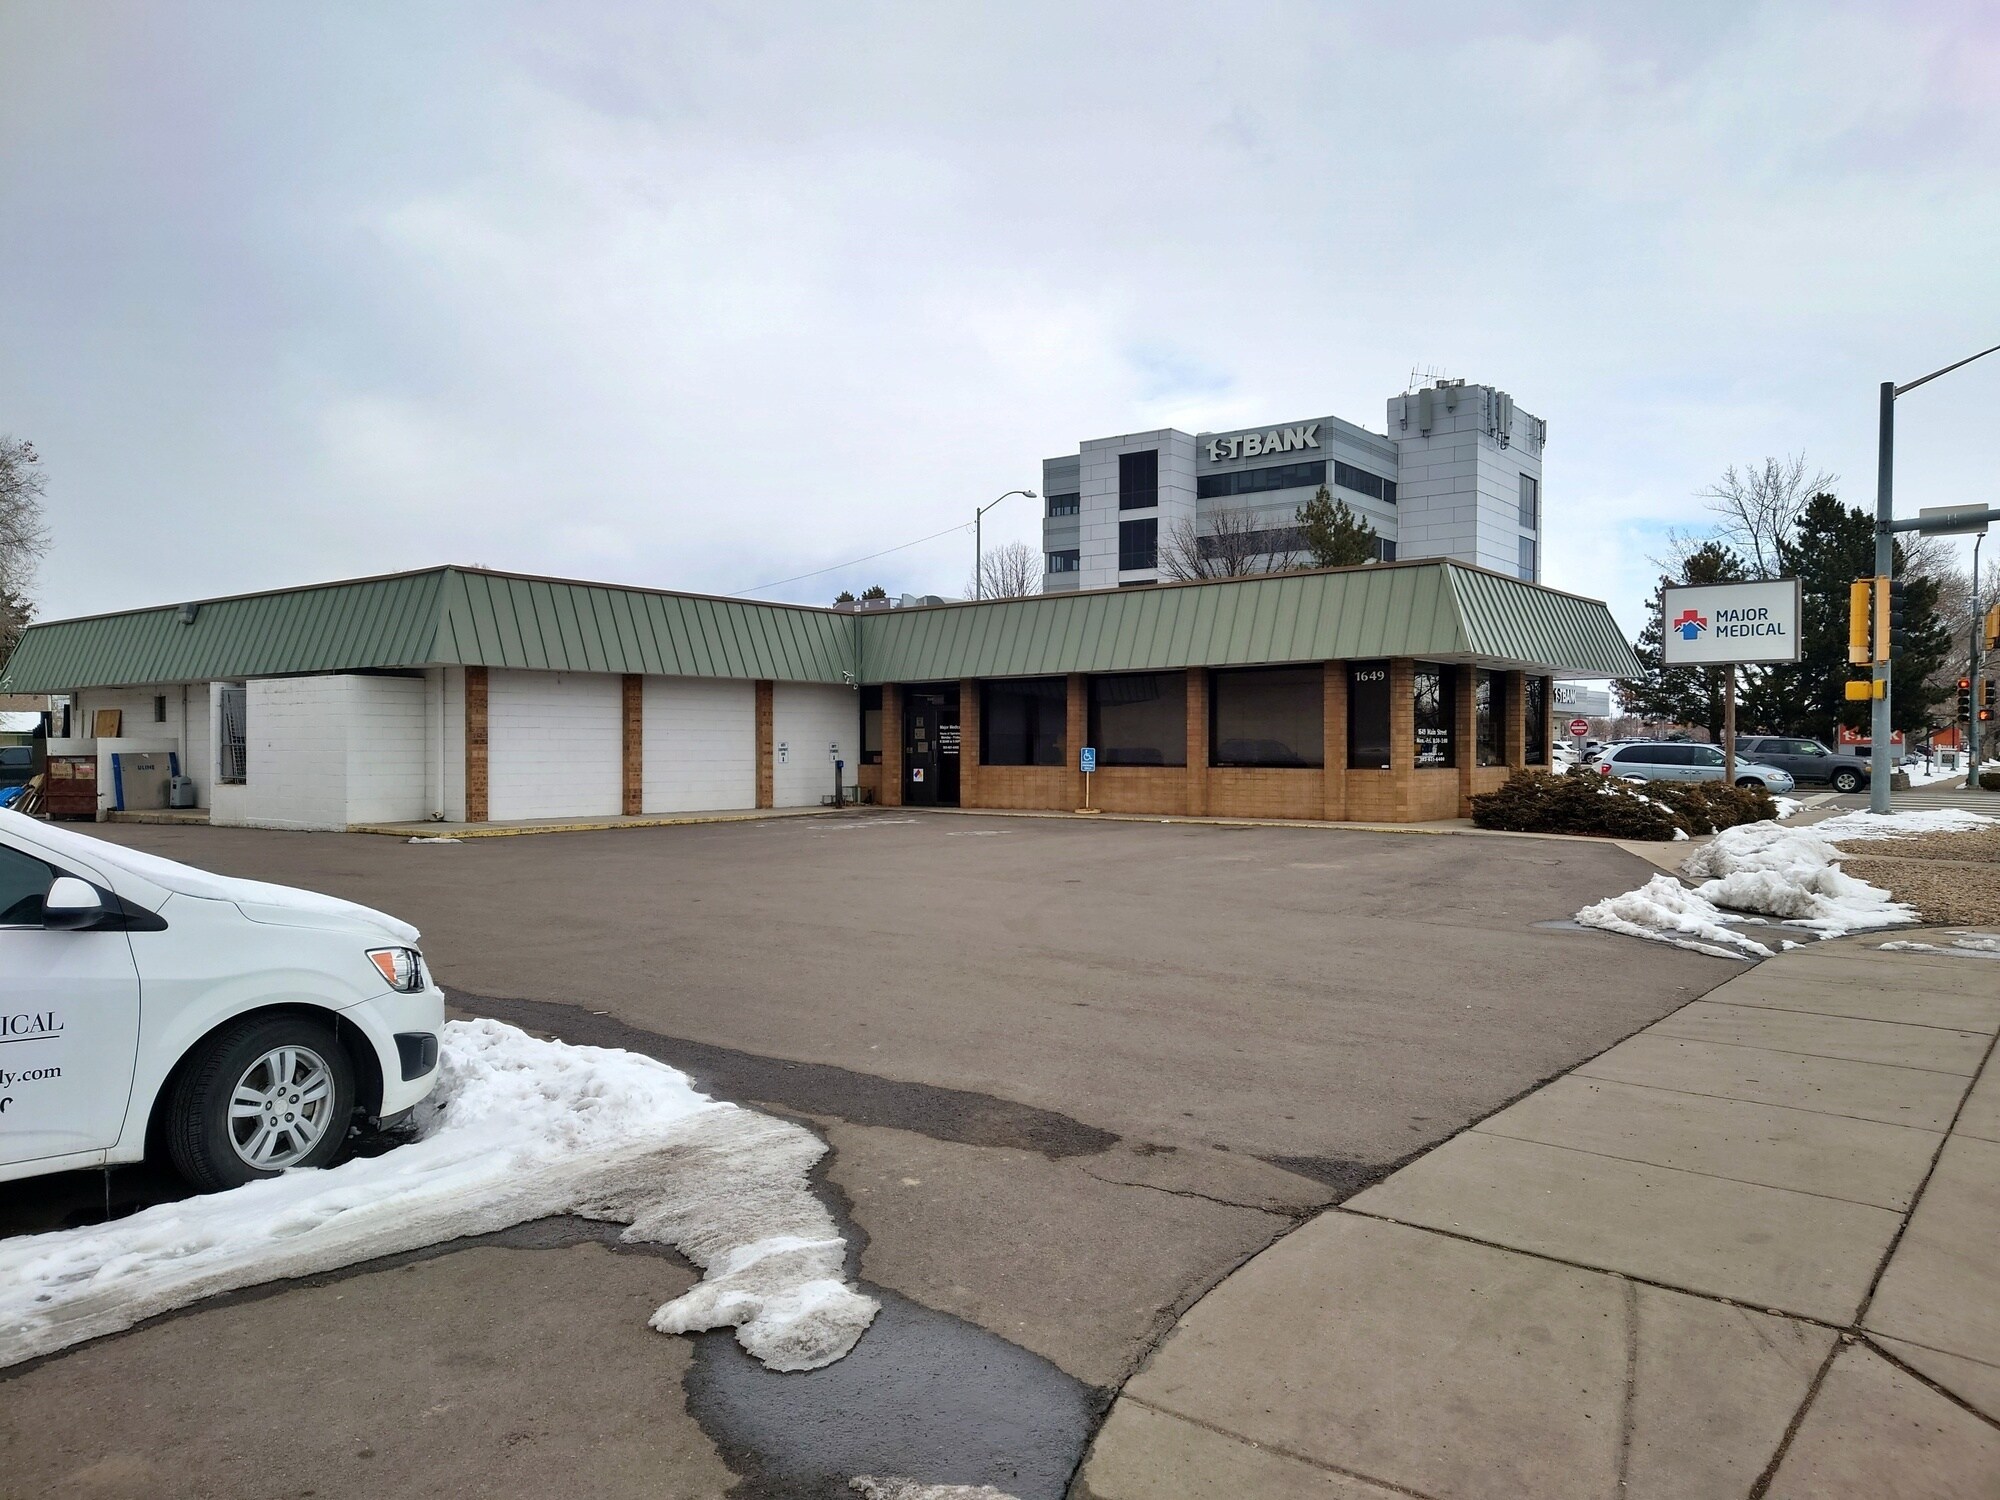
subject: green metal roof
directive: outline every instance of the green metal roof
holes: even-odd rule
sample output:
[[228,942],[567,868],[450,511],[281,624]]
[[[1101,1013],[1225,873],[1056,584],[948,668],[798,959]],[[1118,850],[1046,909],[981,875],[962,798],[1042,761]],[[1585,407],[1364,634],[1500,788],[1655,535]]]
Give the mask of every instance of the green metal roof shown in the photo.
[[1483,661],[1582,676],[1635,677],[1641,669],[1604,605],[1443,560],[1419,561],[1221,581],[1035,596],[1026,599],[863,614],[860,620],[860,677],[868,683],[1396,657]]
[[831,683],[913,681],[1404,656],[1489,661],[1582,676],[1636,676],[1639,666],[1604,605],[1439,559],[1342,570],[861,613],[449,568],[200,602],[187,624],[178,605],[30,626],[0,676],[0,693],[51,693],[84,688],[443,664]]

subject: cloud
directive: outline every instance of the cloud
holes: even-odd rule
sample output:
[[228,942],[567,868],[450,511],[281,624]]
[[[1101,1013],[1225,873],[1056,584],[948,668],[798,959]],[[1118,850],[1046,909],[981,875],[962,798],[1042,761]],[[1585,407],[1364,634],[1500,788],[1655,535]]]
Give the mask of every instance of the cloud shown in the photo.
[[[1595,7],[1374,9],[1138,7],[877,5],[791,13],[596,4],[278,9],[136,2],[115,12],[23,3],[0,15],[0,278],[33,292],[0,306],[0,420],[46,453],[57,545],[41,580],[50,615],[452,560],[717,591],[813,571],[953,526],[1083,438],[1164,424],[1213,429],[1330,411],[1376,429],[1415,364],[1501,385],[1552,426],[1544,483],[1549,581],[1604,597],[1636,628],[1658,528],[1700,520],[1696,492],[1730,463],[1803,450],[1863,500],[1873,468],[1874,388],[1968,353],[2000,318],[1989,248],[2000,236],[1998,29],[1980,6],[1694,5],[1611,13]],[[1997,360],[1910,397],[1897,482],[1906,507],[1980,495]],[[811,600],[857,584],[952,592],[970,567],[970,536],[959,533],[779,591]],[[1034,506],[1013,501],[988,516],[988,542],[1040,538]]]

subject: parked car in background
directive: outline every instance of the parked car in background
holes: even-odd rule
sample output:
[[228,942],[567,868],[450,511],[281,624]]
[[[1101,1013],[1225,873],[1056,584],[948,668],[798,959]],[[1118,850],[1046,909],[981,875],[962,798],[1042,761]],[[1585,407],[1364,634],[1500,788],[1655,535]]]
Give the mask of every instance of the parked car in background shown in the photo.
[[1796,782],[1829,784],[1838,792],[1851,793],[1860,790],[1870,780],[1871,768],[1867,761],[1852,755],[1833,751],[1817,740],[1774,736],[1740,736],[1737,743],[1739,757],[1777,767],[1791,774]]
[[[1719,746],[1697,743],[1652,742],[1614,746],[1596,762],[1596,769],[1603,774],[1644,781],[1720,781],[1724,774],[1724,755]],[[1792,776],[1784,770],[1759,762],[1747,761],[1739,756],[1735,769],[1735,785],[1746,787],[1758,787],[1774,793],[1789,793],[1795,785]]]
[[437,1084],[444,1001],[417,948],[417,930],[378,911],[311,892],[221,877],[0,809],[0,1044],[0,1181],[143,1159],[152,1145],[199,1190],[225,1189],[294,1168],[325,1166],[338,1154],[357,1120],[393,1118],[414,1108]]
[[0,745],[0,789],[24,785],[32,778],[34,767],[34,747],[30,745]]

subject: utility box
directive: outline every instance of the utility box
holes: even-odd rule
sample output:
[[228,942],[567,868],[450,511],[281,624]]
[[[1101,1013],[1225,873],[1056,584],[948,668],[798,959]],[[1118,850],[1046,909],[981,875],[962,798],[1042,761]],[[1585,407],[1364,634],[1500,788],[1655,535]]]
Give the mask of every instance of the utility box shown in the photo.
[[186,776],[176,775],[170,779],[168,789],[168,807],[175,809],[195,809],[198,805],[198,792],[195,782]]
[[148,811],[167,808],[170,783],[178,777],[177,757],[171,752],[117,752],[112,755],[114,806],[118,811]]

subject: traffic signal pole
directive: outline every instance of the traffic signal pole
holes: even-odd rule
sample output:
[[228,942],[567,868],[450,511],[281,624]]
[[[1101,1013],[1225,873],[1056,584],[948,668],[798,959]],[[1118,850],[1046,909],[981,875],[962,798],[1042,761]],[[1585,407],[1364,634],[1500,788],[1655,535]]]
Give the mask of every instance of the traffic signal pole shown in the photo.
[[[1874,571],[1877,577],[1891,576],[1894,562],[1893,455],[1896,384],[1890,381],[1881,383],[1878,447],[1878,484]],[[1879,659],[1873,666],[1873,677],[1879,685],[1871,702],[1871,751],[1870,810],[1875,814],[1889,813],[1892,769],[1891,720],[1891,664]]]
[[1981,650],[1984,619],[1981,611],[1979,557],[1985,534],[1983,530],[1974,539],[1971,574],[1972,594],[1971,624],[1969,632],[1969,671],[1970,701],[1965,722],[1963,747],[1967,756],[1967,790],[1978,789],[1983,743],[1979,713],[1981,698]]

